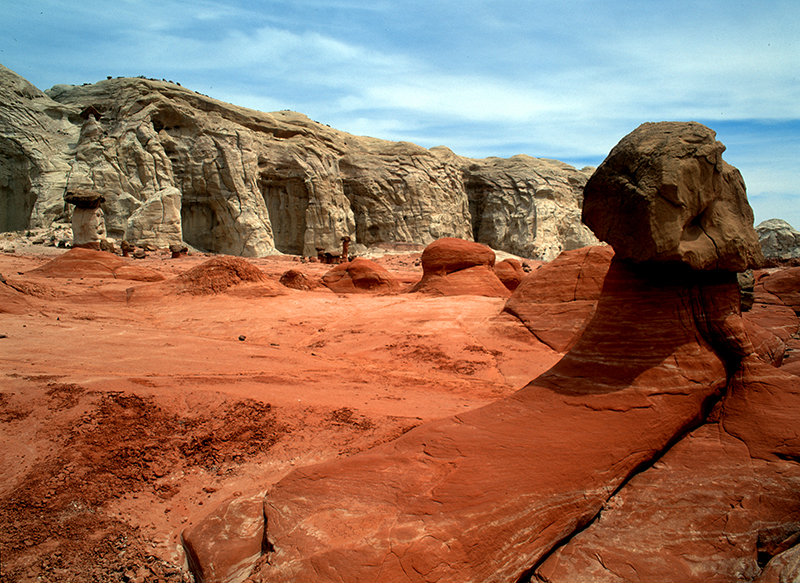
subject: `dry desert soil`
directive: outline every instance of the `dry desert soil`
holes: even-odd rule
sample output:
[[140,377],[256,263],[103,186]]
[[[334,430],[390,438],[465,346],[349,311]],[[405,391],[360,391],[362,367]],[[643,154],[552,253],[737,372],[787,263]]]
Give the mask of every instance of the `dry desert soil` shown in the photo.
[[[167,281],[148,283],[80,273],[55,276],[33,271],[66,252],[62,249],[19,245],[15,253],[0,253],[0,275],[17,290],[0,305],[0,575],[1,582],[165,582],[190,581],[180,535],[230,497],[259,495],[297,466],[347,456],[394,438],[422,423],[480,406],[514,392],[554,364],[561,356],[535,339],[516,318],[502,312],[505,299],[472,296],[434,297],[417,294],[336,294],[323,287],[309,292],[282,287],[277,280],[291,268],[317,279],[331,267],[282,256],[247,260],[265,273],[269,282],[241,284],[221,293],[193,294],[169,286],[175,277],[209,260],[203,253],[172,259],[168,252],[154,252],[130,263],[159,272]],[[419,253],[373,258],[407,285],[420,279]]]

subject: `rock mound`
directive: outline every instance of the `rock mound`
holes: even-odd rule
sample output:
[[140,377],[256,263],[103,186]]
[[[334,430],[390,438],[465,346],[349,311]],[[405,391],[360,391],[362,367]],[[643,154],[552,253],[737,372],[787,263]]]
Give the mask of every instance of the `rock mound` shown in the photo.
[[158,272],[147,268],[138,266],[130,261],[107,252],[83,248],[73,248],[42,266],[28,272],[48,277],[75,278],[87,277],[100,278],[110,278],[146,282],[155,282],[165,280],[164,276]]
[[356,258],[352,261],[338,265],[322,277],[322,283],[336,293],[376,293],[383,294],[399,292],[401,286],[387,270],[373,261],[362,258]]
[[269,283],[267,276],[259,269],[240,257],[219,256],[211,259],[189,270],[175,278],[174,282],[180,292],[192,295],[207,295],[221,293],[232,287],[247,283]]
[[695,122],[644,123],[619,142],[589,180],[584,190],[583,220],[601,240],[610,243],[619,257],[641,262],[652,260],[685,264],[693,269],[722,269],[739,272],[763,264],[763,255],[753,228],[753,213],[747,201],[744,182],[738,170],[722,160],[724,145],[717,141],[715,131]]
[[510,292],[493,270],[495,262],[495,253],[489,248],[480,244],[456,238],[442,238],[430,244],[422,253],[421,262],[423,269],[423,278],[409,291],[443,296],[466,295],[475,295],[491,297],[509,297]]
[[300,271],[292,269],[283,273],[278,282],[288,288],[305,291],[309,291],[317,288],[318,286],[316,281]]

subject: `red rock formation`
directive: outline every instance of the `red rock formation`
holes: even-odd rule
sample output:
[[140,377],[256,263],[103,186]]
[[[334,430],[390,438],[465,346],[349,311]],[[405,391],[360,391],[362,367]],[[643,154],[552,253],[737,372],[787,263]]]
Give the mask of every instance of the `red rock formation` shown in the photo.
[[82,277],[109,278],[148,282],[162,281],[165,277],[157,272],[134,264],[111,253],[85,248],[73,248],[42,266],[29,272],[47,277],[63,277],[78,278]]
[[449,238],[442,238],[428,245],[422,253],[421,261],[423,269],[423,277],[410,291],[442,296],[465,295],[475,295],[491,297],[508,297],[512,294],[492,269],[495,263],[495,252],[483,245],[461,239]]
[[649,470],[637,476],[606,504],[597,521],[548,558],[536,571],[536,580],[552,583],[605,582],[628,580],[699,583],[755,579],[765,562],[795,544],[800,527],[800,438],[795,431],[800,414],[800,379],[774,369],[751,355],[742,362],[725,397],[709,422],[682,440]]
[[244,580],[252,569],[252,563],[261,556],[264,530],[264,521],[261,512],[262,498],[258,496],[253,498],[234,498],[225,502],[196,526],[183,532],[181,537],[188,561],[198,583],[230,583]]
[[440,238],[427,246],[422,254],[421,261],[424,273],[444,275],[472,267],[484,265],[492,268],[495,263],[495,254],[489,247],[473,242],[455,238]]
[[264,575],[268,581],[334,581],[344,577],[351,581],[480,581],[515,580],[566,535],[591,520],[614,490],[638,467],[649,462],[683,431],[698,424],[727,381],[725,365],[699,331],[713,318],[695,317],[686,284],[652,282],[621,262],[614,262],[609,272],[595,315],[584,334],[567,357],[572,362],[540,377],[513,397],[471,412],[418,428],[394,442],[348,459],[297,470],[275,486],[265,499],[269,542],[275,549]]
[[176,277],[172,282],[179,292],[194,295],[206,295],[224,292],[230,288],[245,283],[254,283],[269,284],[276,288],[258,268],[241,257],[217,256],[195,267]]
[[308,291],[315,289],[318,285],[317,281],[316,281],[305,274],[292,268],[281,275],[279,282],[286,287],[299,290]]
[[524,277],[525,273],[520,262],[514,259],[505,259],[495,264],[494,271],[502,283],[512,292],[517,288]]
[[337,265],[322,277],[322,283],[331,290],[338,293],[396,293],[400,291],[400,285],[386,269],[374,262],[363,258],[355,258],[353,261]]
[[504,310],[519,318],[538,339],[558,352],[566,351],[579,334],[593,314],[605,276],[613,256],[613,249],[608,246],[588,247],[572,251],[563,252],[558,258],[527,275],[506,304]]

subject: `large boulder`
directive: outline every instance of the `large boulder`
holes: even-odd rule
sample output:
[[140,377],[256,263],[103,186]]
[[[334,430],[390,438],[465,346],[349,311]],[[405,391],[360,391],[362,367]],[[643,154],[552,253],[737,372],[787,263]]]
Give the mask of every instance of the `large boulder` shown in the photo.
[[753,228],[753,213],[747,201],[744,182],[738,170],[721,159],[726,146],[717,141],[713,130],[694,122],[644,123],[619,142],[589,180],[584,190],[583,220],[601,240],[610,243],[619,257],[641,262],[652,260],[685,264],[693,269],[722,269],[739,272],[763,264],[761,248]]

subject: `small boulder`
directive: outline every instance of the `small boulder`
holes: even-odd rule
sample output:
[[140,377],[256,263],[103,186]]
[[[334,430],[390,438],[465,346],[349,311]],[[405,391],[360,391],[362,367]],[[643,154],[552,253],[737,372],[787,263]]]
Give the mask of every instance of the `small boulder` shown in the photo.
[[507,289],[513,292],[519,285],[523,278],[526,274],[520,262],[515,259],[509,258],[496,263],[494,267],[494,272]]

